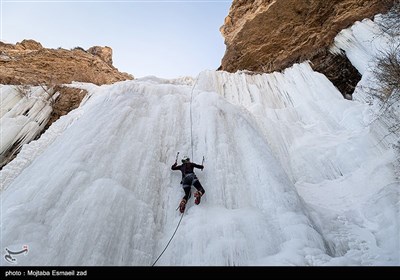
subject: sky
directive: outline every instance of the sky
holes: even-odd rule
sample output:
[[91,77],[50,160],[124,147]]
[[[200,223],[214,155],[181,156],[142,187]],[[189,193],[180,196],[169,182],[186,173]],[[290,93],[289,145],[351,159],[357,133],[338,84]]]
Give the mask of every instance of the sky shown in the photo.
[[225,51],[224,40],[219,30],[228,14],[232,0],[198,0],[176,1],[161,0],[155,1],[58,1],[54,0],[46,1],[29,1],[1,0],[1,29],[0,40],[7,43],[15,43],[27,39],[33,39],[40,42],[45,48],[60,48],[71,49],[75,47],[80,47],[87,49],[93,46],[110,46],[113,50],[113,65],[120,71],[129,73],[137,78],[149,75],[153,75],[164,78],[173,78],[183,76],[195,76],[203,70],[218,68]]

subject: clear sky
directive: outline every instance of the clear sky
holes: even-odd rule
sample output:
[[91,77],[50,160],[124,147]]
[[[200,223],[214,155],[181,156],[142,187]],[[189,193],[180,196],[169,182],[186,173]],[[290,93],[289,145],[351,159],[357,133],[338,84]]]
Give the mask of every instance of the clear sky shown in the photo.
[[220,33],[219,29],[228,13],[232,0],[202,0],[170,1],[166,0],[130,1],[29,1],[1,0],[1,41],[14,44],[25,39],[33,39],[40,42],[45,47],[70,49],[78,46],[86,49],[95,45],[112,47],[114,66],[121,71],[130,73],[136,77],[151,75],[167,78],[171,78],[188,75],[195,76],[202,70],[218,68],[225,51],[224,39]]

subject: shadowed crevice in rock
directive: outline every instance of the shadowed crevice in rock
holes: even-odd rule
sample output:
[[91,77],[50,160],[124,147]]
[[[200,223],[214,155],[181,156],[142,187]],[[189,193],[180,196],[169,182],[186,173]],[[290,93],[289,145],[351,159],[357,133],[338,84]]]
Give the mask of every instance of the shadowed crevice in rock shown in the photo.
[[310,59],[312,66],[314,70],[323,74],[335,85],[346,99],[352,99],[352,95],[359,81],[361,80],[361,76],[357,69],[352,65],[348,58],[344,55],[338,55],[332,54],[327,50],[317,54]]

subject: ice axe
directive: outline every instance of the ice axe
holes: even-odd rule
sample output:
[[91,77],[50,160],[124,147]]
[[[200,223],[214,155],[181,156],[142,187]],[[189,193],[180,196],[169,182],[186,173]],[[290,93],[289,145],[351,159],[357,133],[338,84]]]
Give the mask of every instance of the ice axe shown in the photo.
[[175,163],[177,163],[179,154],[179,152],[177,152],[176,159]]

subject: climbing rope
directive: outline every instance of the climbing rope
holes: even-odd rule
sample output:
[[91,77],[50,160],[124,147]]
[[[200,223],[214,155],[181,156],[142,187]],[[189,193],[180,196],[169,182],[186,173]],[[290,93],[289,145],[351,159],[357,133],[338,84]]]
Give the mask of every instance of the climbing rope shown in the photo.
[[[192,109],[193,95],[194,89],[196,85],[198,80],[198,75],[191,91],[190,104],[190,122],[191,130],[190,128],[191,147],[191,157],[193,161],[194,152],[193,149],[193,124]],[[164,249],[153,264],[151,265],[154,266],[161,257],[168,247],[170,243],[175,235],[179,227],[184,215],[184,212],[183,212],[176,228],[174,232]],[[179,152],[178,152],[176,157],[176,161],[178,158]],[[203,163],[204,161],[204,156],[203,158]]]
[[172,236],[168,242],[166,246],[159,256],[156,260],[152,265],[153,266],[154,266],[163,254],[168,247],[169,245],[176,233],[182,220],[184,213],[185,212],[183,212],[176,228]]
[[198,79],[199,76],[197,76],[194,84],[191,91],[190,104],[190,124],[191,128],[190,132],[191,144],[191,159],[194,160],[194,155],[193,138],[193,121],[192,110],[193,94],[195,87],[197,83]]

